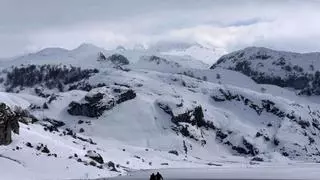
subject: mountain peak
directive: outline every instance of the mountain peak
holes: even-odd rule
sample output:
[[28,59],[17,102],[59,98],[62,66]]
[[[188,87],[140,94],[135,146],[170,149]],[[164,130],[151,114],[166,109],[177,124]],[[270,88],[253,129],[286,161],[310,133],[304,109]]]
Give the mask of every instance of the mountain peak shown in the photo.
[[98,51],[103,51],[104,49],[97,46],[93,44],[89,43],[83,43],[76,48],[71,51],[86,52],[91,51],[95,51],[100,52]]
[[116,47],[116,50],[119,51],[125,51],[126,49],[124,46],[120,45]]
[[181,50],[186,49],[192,46],[194,44],[192,43],[176,41],[160,41],[158,42],[153,44],[147,49],[152,50],[158,52],[165,52],[173,50]]
[[50,48],[46,48],[41,50],[34,54],[36,54],[46,56],[51,55],[55,55],[65,53],[69,52],[68,51],[67,49],[56,47],[52,47]]

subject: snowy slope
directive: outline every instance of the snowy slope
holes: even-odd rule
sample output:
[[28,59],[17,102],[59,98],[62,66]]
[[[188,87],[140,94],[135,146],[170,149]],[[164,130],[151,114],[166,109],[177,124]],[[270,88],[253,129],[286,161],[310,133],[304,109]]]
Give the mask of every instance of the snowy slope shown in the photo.
[[[135,52],[123,48],[109,51],[85,44],[74,50],[48,49],[8,61],[2,62],[0,99],[11,107],[20,106],[30,112],[38,121],[33,123],[25,124],[20,123],[20,135],[15,135],[12,144],[0,147],[0,168],[7,170],[4,179],[68,179],[108,177],[144,169],[179,168],[212,168],[268,165],[281,164],[285,165],[294,164],[298,166],[302,162],[313,163],[319,161],[320,131],[320,105],[313,98],[297,95],[294,91],[274,85],[257,84],[251,77],[223,65],[221,59],[213,69],[206,69],[204,64],[191,58],[185,57],[147,53],[142,49]],[[124,55],[130,61],[130,65],[121,65],[108,61],[108,57],[115,53]],[[20,173],[9,173],[14,168]],[[107,58],[102,61],[100,52]],[[228,59],[224,63],[232,65]]]
[[182,49],[171,49],[167,51],[163,51],[162,54],[171,55],[182,56],[187,57],[191,57],[195,59],[197,59],[207,64],[212,64],[216,62],[222,55],[227,54],[225,53],[227,52],[222,49],[218,49],[220,48],[213,49],[197,44],[196,44],[186,48]]
[[258,83],[265,84],[269,84],[296,89],[299,94],[308,95],[313,95],[311,94],[319,95],[319,81],[320,73],[318,70],[320,67],[320,53],[307,53],[303,54],[290,52],[277,51],[265,48],[254,47],[250,47],[245,49],[234,52],[221,57],[211,68],[212,69],[217,67],[234,70],[242,73],[250,77]]
[[165,55],[180,56],[185,58],[189,58],[196,59],[207,64],[212,64],[216,62],[222,55],[226,54],[226,51],[220,48],[214,48],[209,45],[204,45],[197,43],[184,42],[174,41],[161,41],[151,45],[147,50],[153,53],[153,54],[157,53]]

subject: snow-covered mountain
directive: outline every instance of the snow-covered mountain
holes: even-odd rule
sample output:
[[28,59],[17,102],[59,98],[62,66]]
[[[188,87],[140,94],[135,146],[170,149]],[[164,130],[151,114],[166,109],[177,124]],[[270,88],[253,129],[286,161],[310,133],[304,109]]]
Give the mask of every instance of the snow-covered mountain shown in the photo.
[[187,57],[191,57],[195,59],[201,60],[203,62],[208,64],[212,64],[216,62],[221,56],[226,54],[226,51],[220,48],[210,48],[203,46],[199,44],[195,44],[185,48],[175,49],[171,49],[166,51],[162,51],[162,54],[171,55],[182,56]]
[[[138,50],[128,50],[124,48],[113,50],[105,50],[89,44],[85,44],[73,50],[68,50],[57,48],[49,48],[36,53],[1,62],[0,85],[0,99],[21,119],[19,135],[13,134],[13,140],[8,146],[0,146],[0,169],[4,170],[1,176],[5,179],[65,179],[108,177],[143,169],[178,168],[202,168],[226,167],[259,166],[286,163],[297,165],[300,161],[312,163],[319,161],[320,135],[320,113],[317,93],[312,93],[308,96],[298,95],[294,86],[261,82],[255,77],[285,78],[297,75],[312,74],[320,64],[317,60],[317,54],[302,54],[279,52],[262,48],[250,48],[223,56],[210,68],[196,59],[177,55],[167,55],[142,49]],[[292,66],[292,71],[287,71],[286,64]],[[309,69],[311,61],[315,70]],[[11,173],[14,168],[18,173]]]
[[304,54],[288,52],[276,51],[266,48],[250,47],[221,57],[211,68],[220,67],[237,71],[242,73],[250,77],[258,83],[263,84],[273,84],[282,87],[289,87],[298,90],[299,94],[310,95],[314,94],[316,95],[320,95],[320,72],[318,71],[320,68],[320,53],[308,53]]
[[226,54],[227,53],[224,49],[220,48],[215,48],[208,45],[202,45],[198,43],[183,42],[169,41],[161,41],[151,45],[150,46],[147,50],[153,53],[158,53],[164,55],[180,56],[186,58],[190,58],[199,60],[207,64],[212,64],[216,62],[221,56]]

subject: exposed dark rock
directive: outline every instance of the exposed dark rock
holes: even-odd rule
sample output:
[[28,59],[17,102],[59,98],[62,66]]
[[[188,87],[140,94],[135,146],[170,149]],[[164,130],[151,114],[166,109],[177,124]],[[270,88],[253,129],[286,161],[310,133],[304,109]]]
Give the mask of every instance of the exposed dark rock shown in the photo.
[[216,139],[220,140],[221,143],[226,137],[227,139],[228,135],[224,133],[219,129],[216,131]]
[[48,105],[46,104],[48,103],[44,103],[43,105],[43,109],[49,109]]
[[171,116],[171,121],[174,125],[170,128],[178,134],[180,133],[180,134],[184,136],[195,140],[196,141],[200,141],[202,145],[203,145],[207,144],[205,140],[201,140],[197,137],[191,133],[189,132],[188,128],[191,126],[198,127],[196,128],[216,129],[212,122],[208,121],[207,122],[204,118],[203,111],[201,106],[198,106],[191,110],[187,110],[185,113],[177,114],[173,114],[172,109],[166,104],[159,102],[157,103],[159,107],[160,108],[169,115]]
[[28,141],[25,145],[28,147],[33,148],[32,144],[29,142]]
[[110,169],[110,171],[114,171],[117,172],[117,170],[115,166],[115,163],[111,161],[110,160],[107,164],[107,165]]
[[117,102],[119,104],[126,101],[133,99],[136,97],[136,94],[133,90],[129,89],[129,90],[119,95]]
[[65,125],[65,123],[61,121],[53,120],[55,119],[44,118],[43,121],[46,122],[42,124],[46,129],[47,130],[51,132],[55,131],[58,132],[60,131],[57,129]]
[[[35,94],[39,96],[40,97],[46,98],[50,96],[49,94],[45,94],[43,91],[45,90],[38,88],[34,88],[34,90]],[[9,92],[14,91],[12,90],[14,89],[10,88],[5,91]]]
[[259,132],[257,132],[255,136],[257,137],[261,137],[263,135]]
[[276,137],[275,139],[274,137],[273,142],[275,146],[278,146],[280,142],[279,141]]
[[177,156],[179,155],[178,151],[174,150],[170,150],[171,151],[167,152],[173,154]]
[[222,164],[218,164],[209,162],[208,164],[207,162],[207,165],[212,166],[222,166]]
[[41,109],[41,106],[33,104],[30,104],[29,109],[33,110],[37,109]]
[[68,113],[72,115],[76,115],[78,116],[80,115],[90,117],[97,117],[101,116],[104,111],[108,109],[104,106],[100,107],[96,105],[98,104],[92,104],[86,103],[82,104],[75,102],[71,102],[69,105]]
[[58,95],[54,94],[51,94],[49,97],[48,103],[50,104],[52,101],[57,100]]
[[90,117],[97,117],[101,115],[105,110],[110,109],[114,106],[114,102],[111,98],[111,100],[108,105],[105,106],[101,105],[103,103],[99,101],[102,100],[104,96],[105,95],[99,92],[90,96],[85,96],[85,103],[72,102],[69,104],[69,108],[68,110],[69,114],[74,115],[82,115]]
[[0,103],[0,145],[7,145],[11,143],[12,141],[11,132],[13,132],[17,134],[19,134],[19,124],[18,122],[21,117],[13,112],[6,104],[2,103]]
[[82,128],[80,128],[79,133],[83,133],[84,131],[84,129]]
[[162,64],[167,64],[167,65],[171,64],[172,67],[181,67],[181,66],[180,64],[176,62],[170,61],[164,58],[152,55],[153,56],[148,57],[148,60],[151,62],[153,62],[157,64],[157,65]]
[[270,138],[268,136],[264,136],[265,141],[270,141]]
[[[173,115],[172,119],[170,120],[174,123],[177,124],[181,122],[184,122],[189,123],[194,126],[201,127],[208,127],[210,126],[204,119],[203,111],[201,106],[198,106],[194,108],[194,109],[181,114],[175,115]],[[174,114],[169,111],[167,110],[164,110],[170,113],[169,114]],[[160,106],[165,109],[168,107],[164,106]]]
[[[301,117],[296,115],[293,111],[291,112],[287,112],[283,110],[276,106],[276,104],[270,100],[261,100],[261,103],[258,102],[256,103],[252,100],[243,96],[244,95],[232,94],[229,90],[219,89],[220,94],[216,95],[212,95],[211,98],[217,102],[230,101],[237,101],[241,102],[246,106],[247,106],[256,112],[259,116],[264,112],[272,114],[277,117],[282,119],[286,117],[287,118],[298,124],[304,129],[310,126],[309,122],[305,120],[302,120]],[[273,125],[269,122],[266,126],[270,127]]]
[[106,59],[117,65],[125,65],[129,64],[129,60],[124,56],[120,54],[114,54],[110,56]]
[[40,143],[36,146],[36,150],[42,152],[42,153],[46,153],[46,154],[50,153],[50,151],[47,146],[48,145],[45,145],[41,143]]
[[127,88],[131,88],[130,85],[121,83],[114,83],[114,85]]
[[232,146],[232,150],[234,150],[240,154],[248,154],[247,150],[245,148],[237,146]]
[[248,150],[247,153],[252,155],[253,156],[257,155],[259,152],[260,151],[256,148],[244,138],[243,139],[243,144],[246,148]]
[[99,61],[103,61],[107,59],[103,53],[101,51],[100,53],[99,51],[97,60]]
[[288,157],[290,155],[286,152],[282,152],[282,155],[286,157]]
[[299,120],[298,123],[301,127],[301,128],[306,129],[306,127],[309,127],[310,125],[311,124],[307,121]]
[[72,115],[78,115],[90,117],[98,117],[102,115],[104,111],[112,109],[115,105],[132,99],[136,97],[136,95],[134,91],[130,89],[116,89],[111,92],[106,91],[106,90],[102,92],[91,92],[96,89],[94,89],[88,93],[89,94],[85,96],[84,101],[84,102],[81,103],[77,102],[71,102],[69,105],[68,113]]
[[81,82],[74,83],[71,85],[70,85],[68,90],[70,91],[71,90],[76,90],[91,91],[92,89],[102,87],[107,85],[104,83],[100,83],[93,85],[95,84],[90,84],[89,82],[85,81],[79,81]]
[[168,114],[172,117],[174,116],[172,111],[170,107],[167,105],[162,103],[158,103],[159,108],[161,108],[164,112]]
[[92,161],[91,160],[89,164],[92,166],[96,166],[96,162]]
[[42,150],[41,151],[41,152],[46,153],[50,153],[50,150],[46,147],[48,146],[44,146]]
[[95,151],[91,150],[87,151],[87,152],[86,156],[101,164],[105,163],[104,162],[104,161],[101,155]]

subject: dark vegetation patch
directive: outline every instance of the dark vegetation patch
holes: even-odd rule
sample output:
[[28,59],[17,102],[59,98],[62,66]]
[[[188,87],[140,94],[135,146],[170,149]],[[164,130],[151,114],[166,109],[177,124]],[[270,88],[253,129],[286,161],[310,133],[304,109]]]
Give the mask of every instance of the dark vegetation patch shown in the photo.
[[[79,81],[87,79],[94,74],[100,72],[96,69],[81,69],[80,67],[56,65],[26,65],[28,66],[14,67],[7,71],[6,79],[5,84],[7,88],[7,92],[13,92],[16,87],[20,87],[20,89],[24,87],[33,87],[37,85],[43,86],[49,89],[53,89],[57,88],[61,92],[65,90],[65,85],[71,84]],[[41,92],[37,92],[35,93],[41,94]]]

